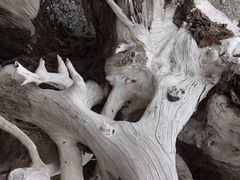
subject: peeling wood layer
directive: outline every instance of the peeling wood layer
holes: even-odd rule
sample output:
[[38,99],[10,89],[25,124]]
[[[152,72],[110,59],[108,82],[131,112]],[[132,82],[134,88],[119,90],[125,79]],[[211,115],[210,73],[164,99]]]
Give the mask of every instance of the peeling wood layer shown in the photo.
[[233,37],[233,32],[227,29],[227,25],[225,24],[220,24],[216,22],[212,22],[206,15],[201,12],[201,9],[196,8],[194,1],[195,0],[185,0],[183,4],[179,5],[176,10],[176,12],[174,16],[174,23],[179,27],[180,27],[185,23],[187,28],[192,34],[194,38],[197,42],[199,46],[201,48],[214,45],[221,45],[220,39],[221,40],[226,39],[232,37]]

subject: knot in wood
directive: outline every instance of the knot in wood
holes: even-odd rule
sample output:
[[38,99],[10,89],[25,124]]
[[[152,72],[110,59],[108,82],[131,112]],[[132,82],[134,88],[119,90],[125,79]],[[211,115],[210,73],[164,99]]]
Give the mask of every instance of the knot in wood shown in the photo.
[[110,136],[114,134],[115,133],[115,129],[110,125],[103,122],[100,128],[100,131],[107,136]]
[[183,89],[179,89],[175,86],[172,86],[168,91],[167,97],[169,101],[174,102],[178,101],[178,100],[182,99],[184,93],[185,93]]

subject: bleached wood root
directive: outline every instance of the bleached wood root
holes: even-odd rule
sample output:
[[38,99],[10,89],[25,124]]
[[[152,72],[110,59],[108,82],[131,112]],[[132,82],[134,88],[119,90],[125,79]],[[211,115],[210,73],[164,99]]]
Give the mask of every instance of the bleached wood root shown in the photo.
[[[154,80],[154,76],[150,70],[146,66],[146,55],[141,47],[131,47],[130,45],[128,50],[124,48],[128,48],[126,45],[122,45],[122,50],[118,49],[119,53],[115,54],[115,55],[108,59],[105,65],[105,71],[107,75],[106,78],[113,87],[110,93],[106,103],[102,111],[102,114],[107,116],[113,119],[117,113],[122,107],[126,103],[130,101],[132,102],[131,107],[133,107],[125,111],[125,115],[129,114],[135,110],[143,108],[142,106],[136,103],[141,102],[149,102],[152,98],[154,93],[155,87]],[[147,107],[143,103],[143,107]],[[126,52],[122,52],[123,49]]]
[[2,14],[2,16],[0,18],[0,24],[4,26],[14,25],[22,29],[27,30],[29,31],[32,36],[35,32],[35,27],[32,22],[33,19],[36,18],[37,15],[40,7],[40,0],[17,0],[19,1],[11,0],[1,0],[0,3],[0,7]]
[[[69,77],[69,73],[67,68],[61,57],[57,54],[58,68],[58,73],[52,73],[47,71],[45,65],[45,61],[42,59],[40,59],[39,65],[35,72],[36,73],[33,73],[24,68],[19,62],[15,62],[15,66],[17,67],[17,73],[22,76],[23,76],[24,80],[22,84],[23,85],[31,83],[35,83],[36,85],[40,85],[41,83],[45,83],[53,86],[61,90],[66,89],[73,85],[73,80]],[[101,87],[96,83],[92,81],[88,81],[87,83],[86,81],[86,86],[88,93],[88,105],[90,108],[95,105],[101,102],[104,97],[106,96],[107,92]],[[69,59],[66,60],[69,61]]]
[[[153,17],[151,27],[146,27],[142,22],[138,23],[129,19],[113,1],[107,0],[117,16],[125,25],[132,36],[131,39],[126,39],[127,44],[132,42],[124,47],[125,51],[118,51],[107,62],[105,68],[108,80],[113,87],[103,111],[106,116],[97,114],[90,110],[90,101],[95,101],[96,97],[91,100],[90,91],[82,78],[77,72],[69,60],[66,61],[66,66],[74,83],[60,91],[42,89],[32,84],[18,85],[24,80],[29,80],[39,85],[38,78],[42,79],[42,73],[21,73],[23,69],[12,65],[3,68],[0,73],[0,102],[1,108],[0,113],[30,122],[38,126],[48,134],[58,145],[62,155],[61,160],[62,164],[61,173],[64,179],[71,175],[76,179],[82,179],[81,168],[81,156],[74,145],[79,142],[89,147],[95,155],[99,164],[104,179],[143,180],[177,180],[176,161],[176,149],[175,145],[177,136],[196,109],[199,103],[219,80],[223,71],[227,70],[232,65],[236,65],[239,61],[232,61],[234,51],[240,41],[239,37],[229,38],[224,58],[219,50],[225,45],[208,48],[199,48],[196,42],[186,28],[186,26],[178,27],[172,22],[175,8],[171,6],[161,13],[161,18]],[[151,101],[140,120],[136,123],[126,122],[114,122],[113,118],[125,101],[136,98]],[[61,78],[70,79],[66,73],[63,78],[60,73],[53,76],[50,80],[46,79],[42,81],[58,86],[62,84]],[[153,6],[157,9],[162,8],[160,3],[157,8],[155,0]],[[43,75],[51,76],[48,72],[44,71]],[[73,156],[69,157],[67,151],[71,151]],[[76,170],[71,165],[81,170],[68,174]],[[69,149],[62,144],[66,141]],[[70,166],[63,164],[66,160]],[[76,158],[79,162],[71,162]],[[103,93],[96,93],[102,97]],[[117,42],[121,45],[125,42]]]
[[184,129],[180,134],[179,138],[184,142],[189,144],[196,145],[202,152],[204,154],[208,156],[210,160],[209,161],[219,168],[214,171],[218,171],[223,179],[231,179],[235,180],[239,179],[239,171],[240,163],[239,155],[240,151],[239,150],[240,146],[239,141],[239,111],[230,101],[225,95],[215,94],[208,100],[208,104],[206,108],[207,114],[199,114],[199,118],[206,119],[206,122],[194,119],[191,119]]
[[[209,101],[208,104],[208,117],[207,115],[208,122],[207,120],[208,125],[212,127],[217,133],[221,139],[222,140],[218,143],[225,143],[233,147],[233,151],[235,148],[235,150],[240,149],[240,143],[238,139],[240,131],[239,129],[240,125],[239,119],[240,120],[239,116],[240,114],[237,108],[232,105],[231,104],[229,100],[226,96],[222,95],[215,94]],[[215,155],[219,157],[222,157],[227,162],[233,162],[229,160],[231,160],[235,159],[236,161],[235,156],[233,159],[230,157],[224,157],[224,154],[219,154],[217,152],[212,154]]]
[[22,144],[25,145],[29,152],[32,162],[31,167],[27,168],[22,168],[16,169],[11,172],[9,176],[9,180],[25,180],[29,179],[34,180],[43,179],[50,180],[50,177],[55,175],[58,171],[58,168],[54,165],[45,165],[42,161],[37,150],[37,148],[31,139],[23,132],[16,126],[5,119],[1,116],[0,117],[0,128],[4,131],[9,133],[19,139]]
[[[141,33],[125,22],[128,20],[122,19],[115,11],[118,9],[110,5],[117,16],[128,28],[133,37],[137,40],[135,46],[132,43],[131,39],[123,39],[130,44],[124,44],[120,41],[120,45],[115,55],[107,61],[105,70],[107,75],[106,77],[113,87],[112,91],[104,108],[104,114],[112,118],[126,100],[133,98],[135,93],[141,92],[137,87],[147,84],[147,87],[153,87],[156,91],[152,101],[145,112],[143,116],[137,124],[139,123],[141,127],[155,129],[149,125],[155,122],[150,120],[152,115],[159,126],[159,134],[155,133],[161,145],[166,152],[175,152],[175,149],[170,147],[175,146],[175,140],[178,133],[190,117],[189,115],[194,112],[197,105],[205,96],[208,91],[219,79],[220,75],[226,68],[230,64],[238,64],[238,58],[233,58],[233,50],[238,49],[236,44],[240,41],[238,36],[223,42],[222,48],[225,48],[226,54],[225,58],[220,57],[221,53],[218,47],[205,48],[200,49],[192,38],[186,31],[185,27],[178,28],[170,22],[174,14],[174,7],[168,7],[165,13],[156,11],[158,17],[154,16],[151,29],[149,31],[143,28]],[[144,71],[144,66],[150,69],[149,77],[153,76],[153,80],[150,81],[143,78],[139,78],[136,83],[123,83],[129,82]],[[133,47],[138,47],[140,43],[143,47],[142,53],[140,57],[141,61],[134,57],[128,56],[131,54]],[[176,171],[172,170],[167,176],[161,175],[157,178],[164,179],[176,179]],[[239,32],[239,28],[233,24],[224,16],[224,18],[231,30],[236,34]],[[174,157],[166,153],[172,163],[169,163],[166,159],[162,158],[166,166],[173,168],[175,165]],[[119,41],[123,37],[128,37],[121,34],[128,33],[128,30],[120,31],[125,28],[119,23],[117,28],[120,35]],[[160,1],[158,7],[154,6],[155,10],[163,8]],[[136,52],[141,52],[141,47],[133,51]],[[146,99],[151,99],[152,95],[149,93]],[[198,8],[206,12],[200,4]],[[122,10],[128,11],[124,9],[125,5],[121,4]],[[192,100],[183,100],[187,96]],[[181,107],[184,107],[184,111],[181,114]],[[145,39],[141,39],[140,35],[143,35]],[[155,107],[155,114],[151,113]],[[191,90],[187,87],[194,86]],[[145,94],[143,93],[140,94],[139,98]],[[176,79],[182,76],[180,81]],[[143,92],[148,92],[145,88]],[[171,140],[166,137],[171,136]],[[148,49],[154,49],[154,52]],[[169,99],[165,101],[164,97]],[[119,85],[124,88],[121,89]],[[194,99],[196,95],[198,98]]]
[[97,104],[101,103],[101,101],[102,101],[105,96],[106,98],[108,91],[107,93],[107,89],[103,88],[95,82],[90,80],[86,82],[87,93],[88,99],[88,103],[87,103],[89,107],[90,108]]
[[[167,93],[168,88],[160,88],[162,86],[173,78],[177,82],[182,82],[184,76],[177,75],[173,77],[169,76],[169,79],[159,84],[159,92],[157,92],[154,99],[148,108],[142,119],[139,123],[133,124],[128,122],[115,124],[109,119],[103,116],[94,113],[89,110],[85,104],[86,91],[82,91],[84,84],[81,79],[69,63],[69,69],[73,78],[76,83],[70,88],[62,92],[37,88],[32,86],[19,86],[15,83],[10,81],[9,76],[1,74],[1,84],[12,92],[11,97],[4,98],[4,92],[8,95],[8,92],[1,90],[1,97],[5,103],[9,103],[9,100],[25,99],[15,103],[20,105],[17,113],[13,111],[12,106],[5,106],[1,113],[13,112],[11,115],[16,116],[21,119],[29,121],[37,125],[50,135],[55,142],[62,142],[67,138],[73,142],[81,141],[92,149],[97,158],[106,179],[113,177],[125,179],[177,179],[176,167],[175,160],[175,140],[174,136],[177,136],[178,132],[190,116],[196,107],[192,104],[188,105],[189,111],[184,105],[177,114],[182,115],[177,119],[185,120],[173,128],[167,128],[173,124],[175,113],[172,111],[163,111],[167,114],[158,114],[158,111],[164,107],[161,102],[166,103],[168,108],[179,106],[181,107],[181,102],[174,103],[162,98],[163,94]],[[204,86],[195,84],[194,81],[186,82],[186,87],[190,88],[186,92],[185,100],[197,103]],[[158,130],[158,121],[161,120],[161,124],[165,124],[164,128],[165,132]],[[31,114],[26,112],[28,101],[30,104]],[[151,128],[159,135],[157,136],[148,132]],[[171,133],[175,135],[169,136],[163,135]],[[15,95],[21,95],[17,99]],[[134,146],[132,142],[138,142]],[[134,169],[134,173],[128,169]],[[138,132],[137,137],[134,131]],[[144,157],[142,160],[137,157]],[[126,149],[122,147],[132,147]],[[23,97],[27,95],[28,99]],[[149,164],[146,166],[145,161]],[[148,152],[144,151],[148,148]],[[190,87],[188,83],[192,84]],[[43,116],[42,112],[46,114]],[[65,111],[60,110],[63,108]],[[143,170],[145,175],[142,174]],[[131,160],[133,157],[134,161]]]
[[112,119],[114,119],[117,113],[121,108],[126,100],[125,101],[126,94],[127,92],[119,87],[113,87],[112,91],[111,92],[108,97],[109,97],[102,110],[101,114],[102,114]]
[[120,7],[112,0],[106,0],[108,4],[109,4],[113,11],[117,16],[124,24],[130,28],[134,27],[134,25],[132,21],[128,19],[128,18],[124,13]]
[[215,132],[213,136],[208,137],[206,143],[202,144],[205,152],[210,155],[213,159],[232,165],[236,167],[240,165],[239,155],[240,151],[239,134],[240,133],[239,128],[240,125],[239,120],[239,112],[237,108],[231,105],[227,97],[222,95],[215,94],[208,102],[208,110],[207,122],[208,126],[213,128]]
[[33,73],[24,68],[20,63],[16,62],[15,64],[17,67],[17,73],[23,76],[24,78],[24,83],[23,81],[22,85],[29,83],[34,83],[38,85],[42,83],[47,83],[55,87],[60,89],[64,89],[70,87],[73,83],[71,79],[69,77],[68,71],[61,57],[59,56],[57,56],[58,64],[58,73],[51,73],[47,72],[45,65],[45,61],[42,59],[40,60],[39,65],[35,73]]
[[81,152],[76,145],[77,144],[72,144],[71,142],[65,141],[60,141],[62,142],[58,142],[58,147],[60,156],[61,172],[61,180],[70,180],[68,179],[77,180],[83,180],[83,176],[82,161],[82,156]]
[[26,146],[29,152],[30,156],[32,160],[32,165],[38,167],[38,166],[40,167],[44,165],[44,164],[40,158],[39,154],[37,150],[37,148],[31,139],[24,133],[15,125],[11,123],[5,119],[1,116],[0,117],[0,129],[2,129],[4,131],[9,133],[19,139],[22,144]]
[[[79,141],[90,147],[96,156],[106,179],[113,177],[125,179],[177,179],[175,156],[175,143],[178,133],[182,128],[195,110],[197,105],[212,85],[207,86],[194,77],[190,78],[182,74],[174,74],[162,76],[157,82],[156,92],[152,101],[140,121],[134,124],[127,122],[115,123],[111,120],[103,116],[96,114],[89,110],[87,103],[87,89],[84,82],[74,69],[68,60],[67,65],[74,82],[73,86],[63,91],[57,91],[41,89],[31,85],[19,86],[17,82],[12,82],[9,76],[6,72],[11,73],[17,79],[14,66],[6,66],[1,72],[1,103],[2,108],[0,113],[6,113],[12,116],[35,124],[48,133],[55,142],[69,141],[75,143]],[[175,92],[179,91],[180,94],[172,94],[178,101],[170,101],[167,96],[172,90],[172,86]],[[16,105],[11,107],[12,102]],[[137,157],[144,157],[142,160]],[[128,171],[132,169],[135,171]]]
[[[68,173],[69,169],[74,170],[73,166],[77,169],[79,169],[74,165],[81,164],[77,167],[81,167],[79,170],[77,175],[81,176],[80,179],[82,179],[82,175],[81,166],[86,164],[92,157],[93,155],[86,153],[84,153],[83,158],[83,160],[81,156],[82,156],[82,151],[78,149],[76,145],[70,145],[68,144],[66,139],[65,143],[66,141],[68,147],[66,148],[65,149],[66,144],[61,144],[62,142],[59,144],[58,142],[58,146],[60,150],[60,152],[64,153],[64,156],[60,156],[62,164],[61,167],[64,167],[64,172],[65,172],[65,168]],[[87,94],[85,94],[84,101],[85,104],[90,108],[101,101],[105,95],[106,93],[101,87],[94,82],[91,81],[87,82],[85,87],[81,87],[79,88],[85,92],[88,90]],[[23,80],[25,85],[27,83],[36,82],[33,77],[31,80],[31,77],[36,76],[32,73],[17,64],[17,72],[20,72],[21,76],[23,75]],[[41,79],[41,83],[46,83],[54,85],[57,87],[63,87],[69,85],[64,83],[64,81],[55,81],[55,83],[50,83],[54,81],[49,82],[49,80],[45,78]],[[63,63],[62,59],[59,64],[59,69],[63,69],[63,67],[64,67],[67,73],[67,80],[68,78],[70,83],[73,80],[69,78],[68,72],[65,65],[61,63]],[[74,158],[71,159],[71,157],[65,156],[65,152],[67,148],[69,148],[69,152],[72,148],[72,153]],[[46,71],[42,71],[41,77],[46,77],[49,73]],[[55,74],[54,77],[56,77],[57,76],[61,78],[62,76],[61,72],[64,72],[60,70],[59,74]],[[67,179],[66,173],[65,173],[63,173],[61,178]],[[72,165],[71,164],[73,159],[74,159],[76,160],[76,164]],[[70,173],[71,175],[72,174],[74,178],[72,179],[77,179],[74,177],[76,177],[75,173]],[[64,163],[66,162],[70,162],[70,167]],[[41,70],[42,67],[40,63],[39,69]],[[61,84],[56,84],[57,82],[61,82]],[[39,72],[38,69],[36,72],[38,73],[39,76]],[[70,64],[69,60],[67,63]],[[59,57],[58,57],[58,63],[59,61]],[[77,161],[78,160],[79,160],[82,159],[81,161]],[[55,80],[53,79],[49,78],[52,80]]]

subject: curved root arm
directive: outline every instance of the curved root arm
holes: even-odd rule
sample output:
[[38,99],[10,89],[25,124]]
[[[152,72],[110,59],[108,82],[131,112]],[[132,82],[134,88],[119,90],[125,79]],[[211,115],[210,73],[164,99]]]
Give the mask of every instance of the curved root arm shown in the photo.
[[30,156],[32,160],[32,164],[30,168],[22,168],[14,170],[10,173],[9,179],[12,180],[25,180],[30,179],[34,180],[41,179],[46,179],[50,180],[50,177],[56,174],[58,170],[58,168],[53,165],[45,165],[42,161],[37,150],[37,148],[32,140],[22,131],[15,125],[11,123],[1,116],[0,117],[0,128],[4,131],[9,133],[18,139],[19,139],[22,144],[28,149]]
[[30,156],[32,160],[32,166],[35,167],[40,167],[44,165],[44,164],[40,158],[39,153],[38,153],[36,145],[33,142],[26,134],[15,125],[11,123],[1,116],[0,117],[0,129],[2,129],[4,131],[9,133],[20,140],[21,143],[28,149]]

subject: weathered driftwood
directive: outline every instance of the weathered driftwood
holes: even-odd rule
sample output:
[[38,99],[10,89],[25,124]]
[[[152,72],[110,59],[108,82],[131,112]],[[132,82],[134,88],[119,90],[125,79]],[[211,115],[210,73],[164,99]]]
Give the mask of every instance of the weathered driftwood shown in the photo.
[[29,152],[30,156],[32,160],[32,164],[30,168],[22,168],[16,169],[10,173],[9,178],[10,180],[19,179],[25,179],[26,176],[29,179],[48,179],[50,180],[50,177],[56,174],[57,174],[57,170],[58,168],[53,165],[48,165],[48,168],[42,161],[37,150],[37,148],[30,138],[16,126],[0,116],[0,129],[11,134],[20,140],[20,142],[26,146]]
[[[235,180],[239,179],[239,166],[240,168],[239,159],[240,148],[239,139],[239,112],[238,108],[233,105],[230,101],[227,96],[218,94],[217,93],[212,95],[212,96],[208,101],[206,109],[207,115],[206,113],[198,116],[199,120],[192,118],[180,134],[179,137],[180,140],[188,144],[195,145],[201,150],[203,154],[210,157],[208,161],[218,167],[215,171],[219,172],[223,179],[231,179]],[[206,118],[206,121],[202,120]]]
[[20,1],[12,0],[1,0],[0,3],[1,16],[0,19],[0,25],[5,26],[10,26],[14,25],[24,30],[25,30],[29,31],[32,36],[35,32],[35,27],[32,22],[33,19],[37,16],[40,6],[40,0],[18,0]]
[[[198,0],[192,1],[194,5],[190,12],[200,11],[204,17],[208,17],[207,21],[215,26],[217,33],[225,31],[227,39],[218,36],[211,38],[217,43],[211,43],[212,47],[206,47],[206,37],[200,37],[198,44],[190,30],[190,21],[184,22],[178,27],[173,21],[177,4],[173,3],[167,4],[162,0],[143,1],[141,7],[136,7],[131,0],[123,1],[118,5],[112,0],[106,0],[120,21],[117,24],[118,41],[119,45],[114,55],[108,59],[105,67],[107,78],[113,88],[102,111],[102,115],[97,114],[90,110],[91,106],[101,101],[105,94],[98,85],[88,86],[74,68],[69,60],[66,61],[66,66],[60,61],[59,73],[55,74],[49,73],[43,68],[43,62],[40,62],[40,68],[34,73],[29,72],[18,63],[3,67],[0,73],[0,82],[1,114],[11,116],[35,124],[48,134],[57,145],[60,153],[61,169],[61,176],[63,180],[70,179],[74,180],[82,179],[82,156],[75,143],[80,142],[89,147],[95,155],[99,164],[104,179],[149,180],[177,180],[176,161],[176,149],[175,145],[177,136],[192,115],[200,101],[205,97],[208,92],[219,80],[223,71],[234,66],[234,71],[239,72],[238,68],[239,28],[205,0]],[[139,109],[145,108],[143,104],[148,104],[144,113],[138,122],[114,121],[116,115],[127,101],[134,103],[125,116]],[[64,87],[61,91],[40,88],[32,83],[47,83],[59,88]],[[98,86],[98,92],[93,89]],[[24,82],[24,86],[19,85]]]

